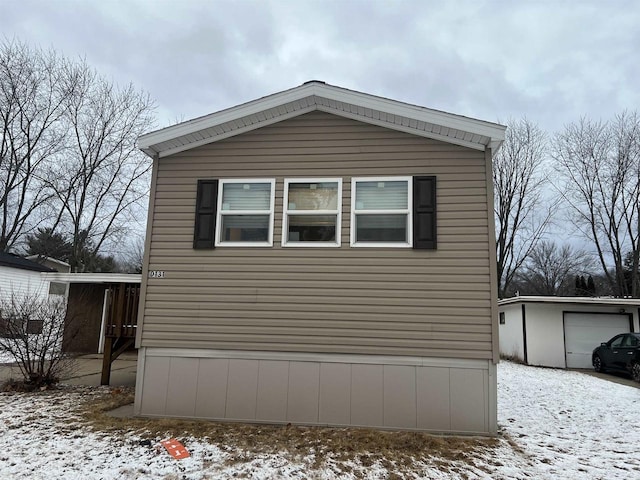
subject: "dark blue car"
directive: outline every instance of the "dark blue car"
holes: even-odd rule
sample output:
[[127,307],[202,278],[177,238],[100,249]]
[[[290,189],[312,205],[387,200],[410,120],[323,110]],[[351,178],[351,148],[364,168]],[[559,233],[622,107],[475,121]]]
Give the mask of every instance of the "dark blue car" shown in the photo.
[[631,374],[634,380],[640,382],[640,333],[625,333],[617,335],[608,341],[603,343],[593,351],[592,358],[592,363],[596,372],[613,371],[617,371]]

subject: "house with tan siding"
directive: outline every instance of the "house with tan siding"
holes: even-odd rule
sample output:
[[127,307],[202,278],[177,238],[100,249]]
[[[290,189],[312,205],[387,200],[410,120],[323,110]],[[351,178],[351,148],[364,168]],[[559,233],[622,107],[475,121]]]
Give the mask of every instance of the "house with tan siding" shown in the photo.
[[491,160],[504,138],[505,126],[408,104],[312,81],[301,86],[141,136],[138,146],[154,160],[136,345],[139,349],[135,412],[143,416],[184,417],[231,421],[327,425],[488,434],[496,433],[496,367],[499,355]]

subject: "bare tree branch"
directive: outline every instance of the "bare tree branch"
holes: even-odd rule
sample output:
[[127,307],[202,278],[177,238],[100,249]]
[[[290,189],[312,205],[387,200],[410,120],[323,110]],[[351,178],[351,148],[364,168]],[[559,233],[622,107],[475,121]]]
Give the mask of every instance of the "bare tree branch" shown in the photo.
[[544,202],[542,196],[546,181],[543,171],[546,148],[546,134],[534,124],[526,119],[509,121],[504,144],[494,157],[493,162],[494,194],[494,207],[496,219],[496,248],[499,285],[499,295],[504,296],[519,269],[546,232],[552,216],[552,206],[543,207]]
[[36,227],[39,221],[46,217],[45,204],[52,196],[52,192],[45,187],[42,180],[46,164],[64,147],[62,143],[66,130],[60,120],[64,114],[63,102],[68,92],[69,84],[61,81],[61,61],[53,51],[44,52],[17,41],[6,41],[0,44],[0,169],[0,250],[6,251],[12,248],[21,237]]
[[134,89],[131,85],[124,88],[119,88],[98,75],[84,63],[74,65],[73,71],[69,76],[77,80],[77,88],[66,100],[66,120],[70,123],[72,133],[68,139],[66,160],[51,177],[56,180],[49,185],[54,190],[60,210],[56,221],[68,228],[73,247],[71,261],[72,271],[83,271],[86,267],[81,261],[82,253],[96,254],[110,240],[119,233],[126,230],[126,212],[148,194],[148,176],[152,163],[137,149],[135,143],[138,136],[148,130],[153,124],[153,103],[147,95]]
[[[569,207],[576,226],[594,246],[605,277],[615,295],[623,297],[628,296],[639,297],[640,287],[638,271],[640,206],[640,119],[636,112],[630,113],[624,112],[608,122],[595,122],[582,118],[579,123],[567,125],[564,130],[555,136],[553,154],[557,169],[564,183],[563,198]],[[631,283],[626,281],[624,259],[629,251],[632,256]]]

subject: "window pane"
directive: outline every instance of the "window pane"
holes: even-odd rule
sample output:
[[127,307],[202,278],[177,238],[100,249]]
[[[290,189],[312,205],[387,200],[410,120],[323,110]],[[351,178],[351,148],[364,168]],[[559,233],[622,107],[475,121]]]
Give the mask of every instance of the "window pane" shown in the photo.
[[292,210],[337,210],[338,188],[338,182],[327,182],[325,183],[289,183],[288,209]]
[[336,215],[289,215],[289,226],[288,241],[293,242],[336,242]]
[[408,208],[408,181],[358,181],[356,184],[356,209],[370,210],[389,209],[404,209]]
[[49,294],[52,295],[62,295],[66,294],[66,285],[65,283],[55,282],[51,282],[49,288]]
[[404,214],[398,215],[374,215],[356,215],[356,242],[407,242],[407,220],[408,216]]
[[221,207],[222,211],[255,210],[270,210],[271,187],[271,183],[227,183],[223,185],[222,205]]
[[29,319],[27,322],[27,334],[41,334],[43,330],[44,322],[43,320],[33,319]]
[[267,242],[269,229],[269,215],[223,215],[221,226],[221,240],[227,242]]

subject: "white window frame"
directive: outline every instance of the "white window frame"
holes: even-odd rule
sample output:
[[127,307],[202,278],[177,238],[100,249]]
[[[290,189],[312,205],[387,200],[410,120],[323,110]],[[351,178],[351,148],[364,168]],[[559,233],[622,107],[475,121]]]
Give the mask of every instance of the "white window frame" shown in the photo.
[[[351,180],[351,206],[350,229],[350,243],[351,247],[387,248],[412,248],[413,244],[413,177],[409,176],[387,176],[383,177],[353,177]],[[366,215],[367,214],[407,214],[407,242],[356,242],[356,215]],[[406,181],[408,186],[407,191],[407,209],[390,209],[368,210],[358,210],[356,207],[356,186],[358,182],[390,182],[392,181]]]
[[[219,179],[217,205],[215,233],[215,247],[273,247],[274,212],[275,200],[275,179],[255,178],[250,179]],[[270,185],[270,205],[269,210],[231,210],[223,213],[222,208],[223,193],[225,184],[237,184],[240,183],[249,183],[253,184],[257,183]],[[238,242],[224,241],[221,239],[222,229],[222,217],[226,215],[269,215],[268,230],[268,242]]]
[[[285,179],[284,188],[283,211],[282,232],[281,245],[284,247],[294,247],[298,248],[339,247],[341,246],[342,199],[342,178],[290,178]],[[299,183],[331,183],[337,183],[337,208],[333,210],[289,210],[289,185]],[[289,214],[296,215],[336,215],[336,238],[335,242],[293,242],[288,240]]]

